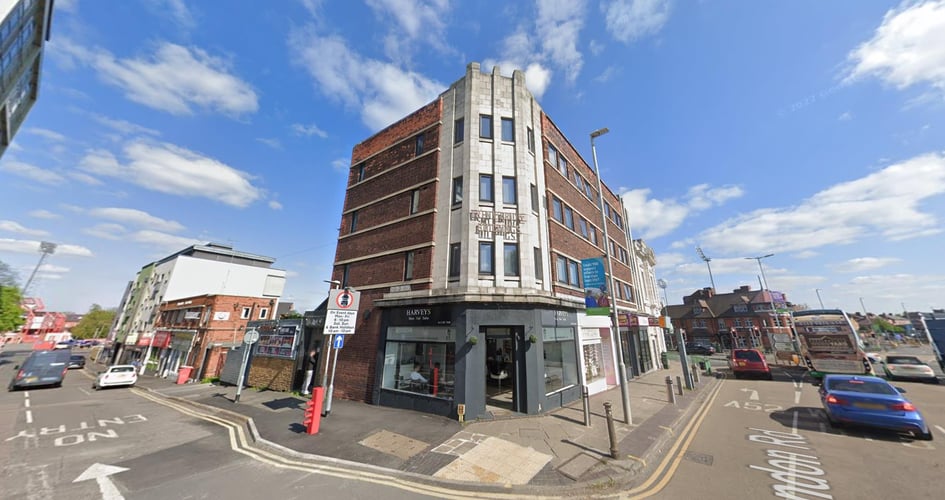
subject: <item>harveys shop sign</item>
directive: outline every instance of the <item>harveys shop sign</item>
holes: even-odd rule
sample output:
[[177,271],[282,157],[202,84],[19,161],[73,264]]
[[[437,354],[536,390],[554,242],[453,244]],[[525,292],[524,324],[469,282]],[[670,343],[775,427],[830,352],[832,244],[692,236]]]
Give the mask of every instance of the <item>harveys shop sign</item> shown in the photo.
[[414,325],[431,326],[447,326],[452,324],[451,312],[451,308],[447,306],[441,306],[426,305],[422,306],[414,306],[392,309],[389,324],[392,326],[410,326]]

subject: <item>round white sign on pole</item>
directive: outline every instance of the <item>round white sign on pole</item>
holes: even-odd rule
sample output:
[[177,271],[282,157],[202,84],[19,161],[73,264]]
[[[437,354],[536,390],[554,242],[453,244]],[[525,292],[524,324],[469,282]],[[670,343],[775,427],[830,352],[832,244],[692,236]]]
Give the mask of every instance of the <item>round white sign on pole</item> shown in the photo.
[[256,343],[259,339],[259,333],[255,328],[246,332],[244,336],[244,343],[248,344],[252,344]]

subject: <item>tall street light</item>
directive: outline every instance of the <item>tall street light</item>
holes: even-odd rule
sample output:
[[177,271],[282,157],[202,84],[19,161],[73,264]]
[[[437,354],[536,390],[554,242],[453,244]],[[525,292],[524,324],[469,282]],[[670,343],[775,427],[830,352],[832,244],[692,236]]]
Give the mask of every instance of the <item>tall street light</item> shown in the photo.
[[756,260],[760,269],[764,287],[767,291],[769,289],[768,286],[763,266],[761,261],[766,258],[774,256],[776,254],[771,253],[762,256],[754,257],[745,257],[746,260]]
[[823,301],[820,294],[821,290],[822,289],[816,288],[815,291],[817,295],[820,304],[820,308],[823,309],[825,309]]
[[38,271],[41,267],[47,257],[55,252],[58,244],[44,241],[40,243],[40,248],[39,250],[42,254],[36,266],[32,272],[22,290],[22,296],[27,297],[28,291]]
[[771,253],[762,256],[752,257],[746,257],[745,260],[756,260],[760,269],[764,290],[768,291],[769,301],[771,308],[771,317],[773,325],[771,325],[780,328],[780,323],[770,291],[767,282],[763,266],[761,260],[774,256],[775,254]]
[[617,315],[616,300],[616,292],[612,260],[610,250],[610,242],[608,234],[608,222],[604,210],[603,189],[596,152],[595,139],[609,132],[609,128],[602,128],[591,132],[590,137],[594,165],[597,178],[599,207],[602,219],[604,242],[604,251],[608,266],[610,294],[612,298],[610,302],[611,308],[611,318],[615,335],[618,358],[618,374],[624,418],[624,423],[632,424],[629,394],[626,377],[626,367],[623,354],[622,341],[619,328],[619,319]]
[[701,258],[706,264],[708,269],[710,280],[711,285],[714,293],[715,287],[713,275],[712,275],[710,263],[712,259],[706,256],[700,246],[697,246],[696,249]]

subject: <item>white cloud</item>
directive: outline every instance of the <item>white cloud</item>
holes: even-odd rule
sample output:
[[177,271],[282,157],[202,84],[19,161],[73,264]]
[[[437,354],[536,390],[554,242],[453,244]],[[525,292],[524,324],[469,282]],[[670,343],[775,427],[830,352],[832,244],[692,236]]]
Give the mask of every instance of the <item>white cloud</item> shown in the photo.
[[85,184],[98,186],[103,184],[103,182],[92,176],[82,172],[72,171],[67,173],[68,177],[79,181]]
[[726,186],[713,188],[706,183],[690,187],[684,199],[669,198],[662,200],[649,198],[650,189],[639,189],[627,191],[622,196],[628,211],[633,231],[639,231],[645,239],[659,237],[670,233],[680,226],[689,215],[723,204],[727,201],[743,195],[743,190],[737,186]]
[[[31,240],[24,240],[4,239],[0,238],[0,251],[4,251],[34,254],[39,253],[41,241]],[[93,256],[92,251],[85,247],[77,245],[67,244],[58,244],[54,255],[64,255],[89,257]]]
[[305,125],[303,124],[296,123],[291,126],[293,131],[296,135],[303,136],[317,136],[321,138],[327,138],[328,136],[327,132],[324,131],[314,124]]
[[545,57],[563,70],[569,83],[574,83],[583,66],[583,57],[577,48],[580,31],[583,27],[586,7],[585,0],[538,0],[536,4],[537,10],[536,31]]
[[830,245],[849,244],[867,237],[880,237],[893,241],[919,237],[938,233],[941,225],[935,213],[920,211],[920,204],[927,199],[945,193],[945,156],[938,153],[930,153],[888,166],[861,178],[832,186],[801,202],[798,206],[783,208],[763,208],[729,220],[704,232],[699,238],[708,246],[725,252],[750,253],[765,252],[774,249],[785,252],[801,251]]
[[834,266],[835,270],[842,272],[858,272],[876,269],[901,261],[901,259],[889,257],[884,258],[868,257],[850,259],[841,264]]
[[849,53],[848,59],[853,65],[846,77],[847,82],[866,76],[874,76],[899,89],[927,83],[945,97],[945,0],[918,2],[904,2],[899,8],[888,11],[872,38]]
[[269,208],[273,209],[274,210],[281,210],[283,209],[283,205],[277,201],[271,199],[268,203]]
[[273,149],[280,150],[284,149],[281,143],[278,139],[274,138],[256,138],[256,141],[266,145]]
[[109,117],[96,113],[90,113],[91,117],[97,122],[124,135],[145,134],[156,136],[162,135],[159,131],[135,124],[125,120],[109,118]]
[[58,11],[76,12],[77,10],[78,0],[55,0],[55,10]]
[[161,231],[171,232],[175,232],[183,230],[184,226],[176,221],[163,219],[152,215],[144,211],[130,208],[106,207],[108,208],[96,208],[88,210],[88,215],[99,218],[116,221]]
[[149,0],[155,10],[174,21],[178,26],[186,30],[192,29],[196,27],[196,21],[194,17],[183,0]]
[[203,197],[237,207],[245,207],[262,197],[262,191],[251,183],[252,176],[214,159],[172,144],[135,140],[125,145],[123,152],[127,162],[122,164],[116,156],[109,151],[100,149],[89,151],[79,164],[79,168],[89,173],[118,178],[148,189],[172,195]]
[[163,249],[168,252],[177,251],[183,248],[196,244],[200,244],[205,243],[201,240],[190,238],[149,230],[142,230],[131,234],[130,236],[133,241],[145,244],[150,247],[154,247],[158,249]]
[[688,259],[680,253],[661,253],[656,255],[656,267],[662,271],[667,271],[683,263]]
[[234,116],[255,112],[258,108],[258,96],[251,86],[231,73],[231,64],[222,58],[212,56],[200,48],[190,48],[166,42],[158,45],[154,53],[146,58],[120,59],[104,49],[87,49],[69,40],[64,40],[54,46],[65,55],[94,68],[104,81],[122,89],[128,99],[160,111],[178,115],[192,114],[194,107]]
[[14,175],[26,178],[39,183],[51,185],[61,185],[66,181],[65,177],[55,172],[22,162],[14,160],[10,160],[0,164],[0,170]]
[[61,216],[50,211],[43,209],[38,209],[29,212],[29,215],[36,218],[47,219],[56,219],[61,217]]
[[613,0],[601,3],[601,9],[604,14],[607,29],[615,39],[622,42],[629,43],[649,35],[657,33],[669,19],[671,7],[671,2],[667,0]]
[[292,30],[288,42],[294,62],[304,68],[314,80],[317,90],[328,97],[337,99],[349,106],[360,110],[363,122],[373,130],[379,130],[433,100],[444,90],[447,86],[411,71],[404,70],[392,64],[362,56],[352,50],[342,38],[335,36],[319,36],[310,25],[307,29]]
[[70,268],[65,267],[46,263],[48,264],[44,264],[38,268],[38,272],[53,273],[65,273],[70,271]]
[[443,53],[449,50],[444,41],[447,23],[445,19],[449,13],[451,3],[447,0],[368,0],[367,3],[377,18],[390,27],[390,31],[384,38],[385,53],[389,59],[406,62],[413,51],[412,46],[417,41],[425,43]]
[[61,142],[66,140],[66,138],[63,134],[47,129],[35,127],[30,127],[25,130],[25,132],[35,135],[37,135],[53,141]]
[[853,116],[853,114],[849,112],[843,112],[838,118],[839,121],[847,121],[852,120]]
[[793,256],[798,259],[807,259],[812,258],[819,255],[819,252],[811,250],[804,250],[794,254]]
[[124,238],[127,233],[125,227],[119,224],[111,223],[102,223],[89,228],[83,229],[83,232],[92,236],[104,239],[113,240],[119,240]]
[[343,173],[347,172],[350,166],[350,160],[347,158],[339,158],[331,161],[331,166],[334,170],[338,172]]
[[44,230],[32,229],[27,228],[14,221],[6,220],[0,220],[0,231],[12,232],[31,236],[35,236],[39,237],[46,236],[50,233]]

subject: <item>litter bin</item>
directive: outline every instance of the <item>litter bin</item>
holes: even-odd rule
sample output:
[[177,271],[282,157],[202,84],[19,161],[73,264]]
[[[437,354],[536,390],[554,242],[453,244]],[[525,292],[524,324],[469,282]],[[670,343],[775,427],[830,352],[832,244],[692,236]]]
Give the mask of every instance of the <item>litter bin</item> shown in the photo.
[[706,362],[703,358],[703,360],[700,360],[698,364],[699,364],[700,371],[701,370],[705,371],[706,369]]
[[665,369],[669,369],[669,364],[668,353],[664,351],[664,352],[661,353],[661,360],[662,368]]
[[190,377],[192,372],[193,368],[192,366],[180,366],[178,372],[177,384],[185,384]]

